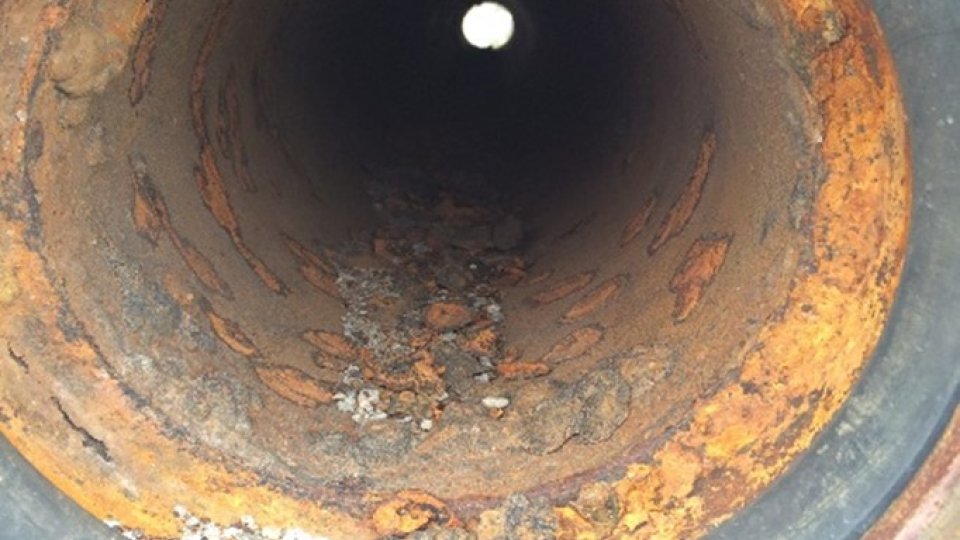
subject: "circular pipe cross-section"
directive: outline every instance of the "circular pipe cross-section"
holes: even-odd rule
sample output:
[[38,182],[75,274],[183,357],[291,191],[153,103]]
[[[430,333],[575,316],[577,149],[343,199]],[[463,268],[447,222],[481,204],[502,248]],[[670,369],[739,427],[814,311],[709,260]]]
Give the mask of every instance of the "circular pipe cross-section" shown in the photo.
[[499,51],[472,48],[460,30],[470,1],[117,2],[24,0],[3,24],[25,39],[3,58],[3,121],[0,263],[0,431],[55,486],[97,517],[153,537],[178,537],[200,523],[251,530],[269,527],[324,537],[523,538],[692,537],[744,507],[802,453],[847,398],[887,319],[904,257],[910,186],[903,110],[891,59],[871,10],[859,0],[811,3],[799,0],[612,2],[599,6],[525,0],[507,1],[516,32]]

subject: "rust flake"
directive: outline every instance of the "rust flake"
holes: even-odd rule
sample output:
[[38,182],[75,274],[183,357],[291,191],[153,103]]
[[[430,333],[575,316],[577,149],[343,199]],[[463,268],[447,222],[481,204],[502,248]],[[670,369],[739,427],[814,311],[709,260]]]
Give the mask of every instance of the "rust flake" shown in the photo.
[[700,202],[717,145],[716,133],[708,132],[703,139],[694,172],[683,192],[674,204],[660,225],[653,240],[647,250],[650,255],[654,255],[668,242],[683,231],[688,224]]
[[133,79],[128,91],[128,95],[131,105],[136,105],[143,99],[151,78],[154,53],[158,40],[159,31],[167,11],[169,0],[155,0],[148,3],[148,11],[141,30],[139,39],[133,53],[132,60]]
[[535,362],[513,361],[511,362],[506,362],[496,365],[496,371],[498,376],[504,379],[510,380],[536,378],[549,375],[551,371],[551,367],[545,362]]
[[265,365],[256,367],[255,371],[261,382],[282,398],[304,408],[316,408],[324,404],[332,403],[334,395],[322,382],[310,376],[306,373],[298,369],[286,366]]
[[649,222],[657,201],[657,196],[650,196],[626,225],[621,236],[620,246],[625,247],[635,240],[640,233],[645,229]]
[[302,333],[302,338],[307,342],[315,347],[321,352],[336,359],[345,360],[353,360],[357,358],[358,354],[357,348],[352,345],[343,335],[333,332],[318,330],[310,330]]
[[526,279],[522,283],[523,285],[532,286],[538,285],[545,282],[551,278],[552,278],[555,272],[552,270],[546,270],[537,274]]
[[200,145],[200,158],[201,167],[195,170],[195,178],[205,205],[218,223],[226,231],[238,252],[262,282],[273,292],[280,295],[286,295],[290,292],[285,284],[246,243],[220,170],[209,134],[206,117],[206,84],[208,67],[214,51],[228,20],[234,0],[221,0],[217,7],[197,59],[191,79],[190,94],[191,110],[194,130]]
[[262,358],[259,348],[254,343],[241,328],[239,324],[216,313],[210,303],[204,299],[200,299],[200,307],[207,317],[216,336],[233,351],[243,356],[251,359]]
[[289,249],[299,263],[299,271],[305,280],[321,292],[335,299],[341,300],[342,296],[337,281],[339,274],[336,267],[329,257],[322,257],[310,250],[300,242],[285,233],[283,237]]
[[172,223],[167,205],[146,169],[146,164],[142,157],[134,155],[130,159],[133,170],[134,200],[132,212],[136,229],[139,234],[154,246],[158,245],[160,237],[165,234],[190,270],[205,287],[229,299],[233,298],[232,291],[228,285],[220,276],[213,264],[185,238],[181,236]]
[[273,272],[247,244],[244,238],[235,212],[230,202],[226,188],[215,164],[212,147],[206,146],[203,151],[205,170],[195,169],[195,178],[204,203],[216,220],[228,235],[240,255],[263,283],[273,292],[280,295],[287,295],[289,290],[285,283]]
[[534,306],[539,307],[557,302],[569,297],[585,289],[596,277],[596,272],[591,271],[585,272],[565,278],[548,289],[532,296],[529,300]]
[[226,26],[234,0],[221,0],[218,4],[200,50],[191,79],[190,92],[191,110],[194,130],[202,145],[208,144],[209,138],[206,120],[206,103],[205,88],[208,69],[211,58],[219,40]]
[[701,300],[706,290],[713,281],[725,262],[730,247],[733,241],[733,235],[713,235],[702,237],[695,241],[686,255],[685,259],[671,281],[670,290],[677,295],[673,316],[676,322],[681,322],[687,319]]
[[232,65],[220,90],[217,111],[217,139],[223,156],[230,161],[234,175],[244,190],[251,193],[257,191],[257,187],[249,170],[249,158],[246,146],[242,136],[242,114],[235,69]]
[[473,335],[469,337],[463,345],[464,350],[476,356],[496,357],[502,338],[501,334],[491,327],[486,328],[482,328]]
[[606,307],[617,299],[628,281],[628,277],[622,274],[608,280],[598,286],[570,308],[563,316],[563,322],[567,323],[571,323],[592,315]]
[[578,358],[588,353],[592,347],[596,346],[601,341],[604,336],[604,332],[601,327],[594,325],[579,329],[569,334],[556,343],[547,354],[543,356],[540,362],[549,365],[553,365]]

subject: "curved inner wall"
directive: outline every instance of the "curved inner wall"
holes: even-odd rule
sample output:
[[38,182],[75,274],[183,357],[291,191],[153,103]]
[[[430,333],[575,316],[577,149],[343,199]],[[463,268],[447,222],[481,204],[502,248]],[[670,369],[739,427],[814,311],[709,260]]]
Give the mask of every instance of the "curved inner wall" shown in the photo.
[[[396,534],[482,515],[517,493],[546,507],[584,498],[583,487],[632,475],[684,426],[698,425],[708,400],[733,384],[745,394],[764,393],[739,380],[795,305],[802,317],[818,318],[818,303],[797,303],[799,284],[834,256],[817,237],[822,197],[832,171],[831,120],[817,85],[823,72],[803,65],[876,32],[856,1],[822,12],[769,2],[607,2],[603,7],[532,0],[508,2],[518,27],[511,45],[497,52],[473,50],[458,31],[469,2],[279,2],[221,1],[104,6],[82,1],[38,17],[49,36],[23,129],[22,162],[31,191],[4,191],[7,221],[34,224],[7,230],[39,257],[8,258],[20,285],[7,304],[56,296],[55,311],[5,322],[12,381],[33,377],[31,385],[7,389],[3,403],[30,403],[24,388],[51,388],[42,406],[5,405],[0,411],[7,436],[31,421],[67,441],[69,458],[100,472],[136,510],[125,514],[107,495],[89,494],[85,504],[169,532],[171,503],[185,504],[202,515],[223,516],[262,497],[255,484],[319,509],[300,518],[363,538],[369,511],[378,534]],[[871,316],[881,323],[899,266],[904,195],[897,187],[855,201],[873,212],[893,252],[872,248],[854,272],[886,276]],[[836,407],[875,338],[876,328],[864,323],[861,337],[843,337],[856,361],[839,376],[838,394],[824,386],[790,405],[810,414],[760,420],[787,430],[778,443],[788,448],[822,407]],[[897,163],[858,175],[876,186],[907,186]],[[854,52],[865,79],[890,77],[885,59]],[[578,509],[596,527],[640,527]],[[63,490],[77,474],[62,459],[53,468]],[[717,459],[716,447],[689,443],[685,450]],[[815,344],[844,333],[825,322]],[[747,427],[723,437],[749,439],[751,414],[740,414]],[[894,160],[899,139],[892,126],[886,140]],[[567,516],[562,511],[544,522],[555,529]],[[234,481],[238,492],[209,496]],[[899,118],[896,105],[874,119]],[[278,502],[267,519],[287,515]],[[31,289],[26,276],[50,282]],[[867,297],[859,284],[843,293]]]

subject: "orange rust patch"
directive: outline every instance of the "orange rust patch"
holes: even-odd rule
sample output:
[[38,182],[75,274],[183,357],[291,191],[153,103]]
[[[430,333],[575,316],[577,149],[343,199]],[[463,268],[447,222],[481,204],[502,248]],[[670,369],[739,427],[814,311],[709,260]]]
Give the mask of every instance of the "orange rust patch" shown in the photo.
[[641,207],[625,227],[621,237],[620,244],[622,248],[631,243],[646,227],[651,217],[657,201],[656,196],[650,196]]
[[342,299],[336,276],[324,272],[316,266],[308,265],[301,265],[300,270],[301,274],[308,283],[321,292],[335,299]]
[[206,304],[203,309],[211,324],[212,329],[219,339],[231,349],[239,354],[248,358],[260,358],[262,356],[259,350],[249,337],[245,334],[236,322],[225,318],[216,313],[205,301],[200,304]]
[[733,237],[732,235],[716,235],[702,237],[694,242],[687,254],[684,261],[672,279],[670,287],[671,292],[676,293],[676,301],[673,317],[678,323],[686,320],[701,300],[707,287],[711,284],[725,262]]
[[132,212],[137,233],[153,245],[158,245],[160,236],[165,232],[159,216],[160,212],[157,207],[156,200],[151,203],[138,186],[135,193],[133,212]]
[[201,155],[202,169],[195,169],[195,178],[203,200],[205,204],[221,227],[228,232],[231,238],[241,238],[239,222],[231,203],[227,189],[215,161],[214,151],[212,145],[206,145],[202,148]]
[[530,302],[537,306],[542,306],[557,302],[581,291],[585,288],[596,278],[596,272],[583,272],[583,273],[568,277],[558,283],[549,289],[535,295],[530,298]]
[[579,513],[576,509],[569,507],[562,507],[554,509],[554,512],[560,532],[555,536],[556,540],[599,540],[605,537],[594,523]]
[[384,369],[379,363],[375,361],[371,352],[361,348],[359,355],[364,377],[375,382],[385,388],[394,391],[416,390],[421,391],[444,388],[442,377],[446,367],[436,364],[433,354],[426,350],[418,352],[414,358],[415,362],[409,371],[402,373],[394,373]]
[[133,72],[133,79],[128,94],[131,105],[137,105],[142,99],[149,84],[152,72],[152,64],[160,27],[166,14],[169,0],[156,0],[148,3],[148,12],[144,21],[138,42],[133,52],[131,65]]
[[284,234],[284,239],[289,249],[299,262],[299,270],[304,279],[319,291],[335,299],[341,299],[340,289],[337,284],[338,272],[333,263],[327,258],[322,257],[311,251],[302,244],[288,235]]
[[315,408],[323,404],[330,404],[333,400],[333,393],[329,390],[318,380],[311,377],[301,370],[283,366],[258,366],[255,370],[258,377],[264,384],[281,397],[302,407],[309,408]]
[[352,360],[356,358],[358,353],[355,347],[340,334],[332,332],[316,330],[309,330],[302,335],[303,339],[315,347],[323,353],[338,359],[347,360]]
[[604,308],[617,298],[625,285],[628,279],[626,275],[620,275],[606,281],[601,284],[579,301],[564,314],[563,318],[563,322],[570,323],[591,315]]
[[425,315],[425,323],[431,328],[441,331],[453,330],[464,327],[473,320],[473,315],[468,308],[460,304],[445,302],[431,304],[426,310]]
[[322,257],[307,248],[301,243],[285,233],[283,237],[289,249],[301,262],[317,267],[321,271],[334,275],[337,273],[336,267],[330,259],[329,255]]
[[391,500],[381,505],[374,511],[372,520],[375,530],[383,536],[407,535],[423,529],[432,524],[441,525],[454,525],[457,521],[442,501],[428,494],[418,491],[409,490],[400,492]]
[[716,135],[712,132],[708,132],[701,143],[701,148],[693,174],[683,192],[674,204],[661,224],[653,240],[647,250],[650,255],[654,255],[660,249],[670,240],[682,232],[690,221],[701,199],[717,144]]
[[474,335],[469,338],[464,344],[463,349],[468,352],[477,356],[495,357],[500,340],[500,335],[492,328],[487,327],[480,330]]
[[507,362],[496,365],[497,374],[501,377],[508,380],[534,378],[548,375],[551,371],[550,366],[543,362],[529,362],[516,361],[512,362]]
[[600,342],[604,335],[603,330],[598,326],[589,326],[576,330],[568,335],[555,344],[547,354],[542,357],[541,362],[549,365],[567,361],[577,358],[586,354],[589,350]]
[[625,479],[617,487],[617,497],[629,511],[623,515],[617,528],[620,535],[626,534],[633,538],[678,538],[685,537],[690,528],[703,518],[703,499],[693,494],[695,485],[702,472],[701,458],[694,452],[673,443],[669,443],[654,458],[654,466],[644,465],[634,465],[629,468]]
[[553,276],[554,272],[553,270],[547,270],[531,277],[524,282],[525,285],[532,286],[538,285],[548,280]]

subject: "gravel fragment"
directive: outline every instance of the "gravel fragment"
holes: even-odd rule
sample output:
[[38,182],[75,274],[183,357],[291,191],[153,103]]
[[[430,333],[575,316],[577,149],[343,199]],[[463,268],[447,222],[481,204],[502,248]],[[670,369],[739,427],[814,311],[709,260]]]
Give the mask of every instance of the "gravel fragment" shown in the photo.
[[503,397],[485,397],[482,401],[483,406],[489,409],[503,409],[507,408],[510,404],[510,399]]

